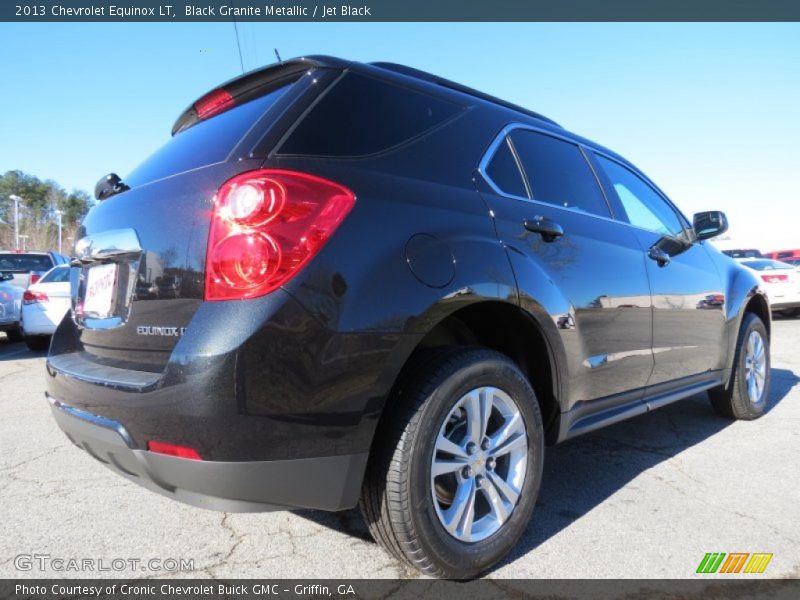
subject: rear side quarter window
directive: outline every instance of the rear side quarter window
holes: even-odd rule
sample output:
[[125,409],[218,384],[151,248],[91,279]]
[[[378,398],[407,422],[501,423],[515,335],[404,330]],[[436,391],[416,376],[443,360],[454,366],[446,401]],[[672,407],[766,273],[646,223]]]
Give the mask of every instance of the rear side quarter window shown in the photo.
[[485,174],[497,190],[505,194],[526,198],[528,197],[521,171],[510,147],[508,139],[504,138],[495,151],[485,170]]
[[372,155],[397,147],[439,126],[463,110],[463,106],[418,90],[349,71],[326,93],[303,119],[281,146],[277,154],[283,155],[354,158]]

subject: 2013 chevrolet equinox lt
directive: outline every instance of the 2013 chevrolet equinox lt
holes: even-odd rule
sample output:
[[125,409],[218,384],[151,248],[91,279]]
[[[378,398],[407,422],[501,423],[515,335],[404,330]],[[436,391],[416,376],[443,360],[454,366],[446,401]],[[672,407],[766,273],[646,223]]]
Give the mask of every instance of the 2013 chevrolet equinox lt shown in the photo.
[[224,511],[258,511],[300,507],[337,511],[360,505],[372,534],[387,551],[431,576],[475,577],[508,553],[530,521],[541,481],[544,447],[706,390],[716,411],[729,418],[752,419],[764,413],[769,387],[770,310],[754,276],[703,241],[727,229],[720,212],[699,213],[691,224],[654,184],[622,157],[530,111],[420,71],[393,64],[357,64],[325,56],[286,61],[232,80],[202,97],[178,117],[171,140],[123,180],[112,174],[97,185],[98,202],[83,222],[72,272],[73,308],[53,337],[48,360],[48,397],[57,422],[73,442],[117,472],[157,492],[197,506]]

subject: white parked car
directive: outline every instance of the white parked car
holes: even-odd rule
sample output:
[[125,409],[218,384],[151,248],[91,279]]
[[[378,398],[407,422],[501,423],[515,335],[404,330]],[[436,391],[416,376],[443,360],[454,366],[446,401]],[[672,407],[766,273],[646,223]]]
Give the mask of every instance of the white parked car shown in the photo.
[[59,265],[50,270],[24,292],[22,301],[21,324],[27,346],[32,350],[43,350],[47,348],[52,335],[71,305],[70,288],[70,265]]
[[762,258],[758,259],[740,260],[740,264],[755,272],[762,281],[770,302],[770,307],[773,311],[792,316],[800,316],[800,277],[794,265],[770,259]]

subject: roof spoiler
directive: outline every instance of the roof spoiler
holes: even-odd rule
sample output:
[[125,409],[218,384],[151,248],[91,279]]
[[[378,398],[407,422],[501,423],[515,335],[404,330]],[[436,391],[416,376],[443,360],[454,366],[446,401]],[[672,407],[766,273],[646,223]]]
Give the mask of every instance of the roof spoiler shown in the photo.
[[326,56],[310,56],[290,59],[266,66],[225,82],[200,98],[183,111],[174,124],[171,132],[173,136],[203,120],[238,105],[270,92],[296,79],[303,73],[313,68],[342,68],[350,64],[348,61]]

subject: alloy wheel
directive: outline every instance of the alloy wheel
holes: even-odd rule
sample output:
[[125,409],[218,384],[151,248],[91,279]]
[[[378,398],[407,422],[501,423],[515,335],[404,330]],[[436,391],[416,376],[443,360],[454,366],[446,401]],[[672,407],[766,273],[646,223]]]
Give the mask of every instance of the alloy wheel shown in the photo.
[[435,445],[431,465],[431,488],[437,515],[441,524],[450,535],[462,542],[475,542],[483,540],[497,532],[510,517],[515,508],[523,486],[527,469],[528,439],[522,415],[514,400],[506,393],[496,387],[482,387],[471,390],[457,401],[441,425]]
[[765,344],[761,334],[757,331],[751,331],[748,337],[746,346],[745,363],[745,377],[748,396],[752,404],[758,404],[763,401],[764,391],[766,379],[766,357]]

